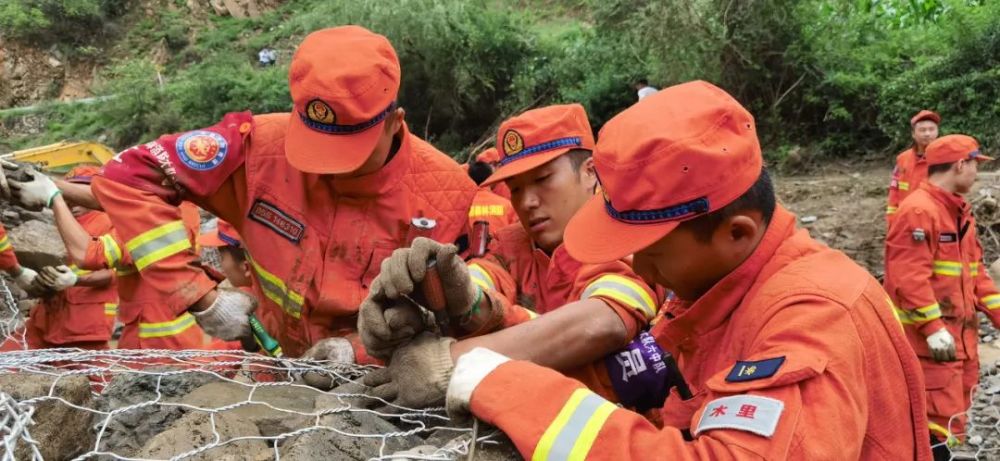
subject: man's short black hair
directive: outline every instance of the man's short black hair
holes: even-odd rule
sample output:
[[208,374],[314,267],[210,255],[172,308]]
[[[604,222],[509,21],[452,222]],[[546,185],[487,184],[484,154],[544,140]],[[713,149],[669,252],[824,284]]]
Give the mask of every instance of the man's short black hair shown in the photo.
[[648,80],[645,78],[641,78],[637,80],[636,79],[636,84],[641,85],[648,86]]
[[949,171],[953,167],[956,162],[948,162],[950,163],[937,164],[928,166],[928,177],[936,174],[943,173]]
[[475,161],[470,164],[468,173],[471,179],[478,185],[482,184],[493,172],[492,167],[487,163],[479,161]]
[[221,253],[229,254],[237,263],[241,263],[246,261],[246,255],[242,247],[239,247],[230,245],[226,245],[219,247],[220,254]]
[[693,232],[697,240],[704,243],[709,241],[717,228],[721,225],[724,220],[741,212],[750,211],[757,211],[761,212],[765,226],[769,223],[776,207],[776,199],[772,181],[766,169],[762,169],[759,177],[749,190],[734,201],[722,208],[710,213],[682,223],[679,227]]
[[586,160],[592,157],[592,151],[583,149],[575,149],[570,151],[565,154],[569,159],[572,167],[575,172],[586,162]]

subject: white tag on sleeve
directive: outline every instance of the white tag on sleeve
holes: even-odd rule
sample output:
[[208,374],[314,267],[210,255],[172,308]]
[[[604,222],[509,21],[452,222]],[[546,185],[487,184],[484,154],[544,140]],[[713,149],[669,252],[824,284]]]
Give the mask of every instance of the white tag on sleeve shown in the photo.
[[783,401],[765,397],[750,395],[736,395],[713,400],[706,405],[698,425],[694,431],[694,435],[713,429],[733,429],[749,432],[769,438],[774,434],[784,407]]

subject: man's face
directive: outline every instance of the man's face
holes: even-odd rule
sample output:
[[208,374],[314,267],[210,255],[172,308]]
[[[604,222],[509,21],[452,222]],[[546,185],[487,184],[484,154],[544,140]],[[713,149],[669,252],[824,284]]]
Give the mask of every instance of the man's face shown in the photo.
[[377,171],[382,168],[385,164],[391,149],[393,141],[402,126],[404,120],[405,112],[402,108],[397,108],[387,116],[382,128],[384,128],[373,151],[368,159],[362,166],[352,172],[334,175],[345,178],[356,177],[366,175]]
[[934,140],[938,138],[938,126],[934,121],[928,120],[923,120],[918,122],[914,126],[912,135],[914,140],[920,149],[924,149]]
[[238,287],[249,287],[252,283],[249,271],[249,263],[245,261],[239,261],[231,254],[227,251],[220,251],[220,265],[223,273],[233,286]]
[[956,192],[963,195],[970,192],[976,180],[978,171],[978,161],[974,160],[963,160],[958,162],[956,166],[957,170],[957,175],[955,180]]
[[576,170],[568,155],[563,155],[541,166],[516,176],[509,178],[506,182],[511,192],[512,204],[522,224],[538,247],[547,252],[553,252],[562,242],[565,229],[570,219],[592,195],[596,182],[592,159],[588,159]]

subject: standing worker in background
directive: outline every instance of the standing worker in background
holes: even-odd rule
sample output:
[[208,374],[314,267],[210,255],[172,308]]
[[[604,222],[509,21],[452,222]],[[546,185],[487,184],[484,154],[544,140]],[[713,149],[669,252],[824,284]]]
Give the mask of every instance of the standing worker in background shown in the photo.
[[518,217],[509,199],[500,196],[482,184],[493,173],[493,169],[487,163],[476,161],[469,165],[468,175],[479,186],[469,211],[469,221],[470,229],[476,229],[476,222],[485,222],[492,237],[499,229],[518,222]]
[[648,373],[638,376],[644,367],[622,369],[612,356],[606,368],[605,359],[630,343],[654,319],[661,301],[656,294],[631,268],[629,257],[598,264],[584,264],[571,257],[563,244],[564,231],[572,216],[593,196],[597,181],[591,156],[595,140],[584,108],[578,104],[549,106],[528,111],[502,122],[496,143],[502,152],[501,166],[485,183],[506,182],[512,192],[520,222],[501,229],[487,256],[471,260],[468,266],[446,246],[421,238],[411,248],[398,250],[384,264],[376,282],[380,289],[363,304],[358,326],[371,351],[381,350],[387,359],[393,345],[403,343],[401,332],[420,333],[422,325],[389,328],[395,313],[387,313],[403,296],[419,292],[428,260],[434,257],[442,282],[451,297],[447,307],[457,342],[448,338],[426,342],[422,349],[407,349],[409,356],[429,358],[428,367],[412,366],[410,357],[393,356],[388,369],[366,376],[366,383],[377,384],[389,374],[394,384],[374,392],[388,398],[395,392],[403,406],[424,407],[442,403],[453,358],[479,346],[569,373],[606,397],[634,406],[648,394],[642,386],[646,381],[665,382],[661,358],[648,357]]
[[244,251],[241,239],[233,226],[227,222],[217,218],[216,229],[198,236],[198,242],[201,247],[215,248],[219,253],[222,274],[233,287],[249,289],[252,285],[252,272],[250,264]]
[[[480,162],[489,165],[491,172],[495,170],[499,167],[500,157],[496,147],[491,146],[476,156],[476,162]],[[499,182],[491,185],[491,190],[498,195],[509,200],[511,199],[511,193],[505,182]]]
[[889,189],[888,205],[886,211],[887,217],[891,217],[897,210],[900,203],[912,192],[918,189],[921,183],[926,180],[928,166],[925,156],[925,152],[929,144],[938,138],[941,118],[937,113],[927,110],[922,110],[910,119],[913,143],[911,147],[897,156]]
[[[920,367],[877,281],[848,257],[811,239],[805,230],[796,230],[794,216],[778,205],[763,163],[752,116],[726,92],[702,81],[667,88],[615,116],[602,130],[593,158],[604,195],[592,198],[573,218],[566,232],[566,246],[573,257],[585,262],[611,261],[633,253],[636,273],[673,291],[677,298],[650,332],[660,346],[675,356],[693,396],[685,401],[673,392],[663,405],[664,421],[686,420],[687,427],[667,425],[661,431],[638,414],[616,407],[558,372],[528,362],[512,360],[487,348],[476,348],[457,359],[447,391],[447,407],[453,416],[469,412],[506,432],[524,457],[539,460],[572,459],[789,459],[927,460],[930,456]],[[396,352],[424,346],[420,339]]]
[[633,87],[637,93],[637,100],[640,101],[649,96],[658,92],[658,89],[649,85],[648,80],[644,78],[641,78],[634,83]]
[[[387,39],[355,25],[319,30],[308,35],[293,56],[288,75],[294,112],[253,116],[248,112],[227,114],[219,124],[206,128],[168,136],[122,151],[93,182],[93,191],[111,218],[141,276],[179,316],[190,311],[208,334],[230,341],[250,336],[249,314],[260,304],[257,315],[288,356],[297,357],[316,347],[310,357],[348,362],[372,363],[356,336],[356,313],[383,258],[420,235],[444,242],[458,242],[467,227],[468,212],[476,187],[453,160],[409,132],[396,100],[401,78],[398,57]],[[255,297],[238,290],[223,290],[201,269],[191,243],[185,241],[176,204],[185,199],[197,203],[234,226],[243,239],[256,279]]]
[[[114,329],[118,303],[118,296],[113,272],[106,269],[91,271],[81,269],[75,265],[70,266],[46,267],[36,280],[36,286],[32,291],[41,292],[43,297],[31,310],[25,326],[27,347],[33,349],[68,347],[94,350],[107,349]],[[111,222],[105,213],[75,206],[56,219],[71,219],[88,237],[97,237],[111,231]],[[99,169],[94,166],[87,165],[76,167],[66,174],[65,180],[75,183],[89,183],[92,177]],[[0,350],[10,350],[11,344],[0,345]]]
[[[992,159],[981,154],[977,140],[965,135],[948,135],[934,141],[927,147],[924,161],[928,168],[928,180],[903,201],[890,224],[886,245],[886,288],[896,306],[911,344],[920,359],[925,378],[931,437],[934,442],[936,459],[949,459],[948,446],[965,439],[966,410],[971,406],[971,392],[978,385],[979,373],[977,310],[984,312],[995,326],[1000,327],[1000,294],[982,263],[983,255],[970,205],[965,199],[976,179],[979,162]],[[953,416],[956,424],[949,424]]]

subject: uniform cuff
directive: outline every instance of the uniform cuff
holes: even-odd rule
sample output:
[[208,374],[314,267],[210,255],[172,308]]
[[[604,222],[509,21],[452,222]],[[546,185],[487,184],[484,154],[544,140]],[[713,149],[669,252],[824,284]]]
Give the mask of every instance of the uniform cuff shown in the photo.
[[469,404],[473,392],[484,379],[498,367],[511,360],[503,355],[482,347],[477,347],[460,356],[457,361],[447,388],[448,401],[461,403],[465,408],[469,408]]
[[941,319],[935,319],[926,323],[918,328],[918,330],[923,337],[925,338],[941,329],[947,327]]

